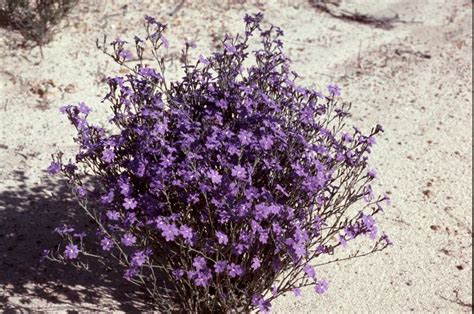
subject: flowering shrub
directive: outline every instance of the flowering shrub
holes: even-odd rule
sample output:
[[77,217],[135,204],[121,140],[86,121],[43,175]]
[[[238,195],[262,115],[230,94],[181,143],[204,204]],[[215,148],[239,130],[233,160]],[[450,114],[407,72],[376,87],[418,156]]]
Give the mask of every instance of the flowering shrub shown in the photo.
[[[164,34],[166,26],[146,16],[146,39],[135,38],[136,64],[133,68],[124,62],[134,57],[124,40],[113,41],[113,53],[101,48],[118,63],[131,69],[129,75],[109,79],[110,92],[103,98],[111,103],[113,128],[108,131],[87,121],[91,110],[83,103],[65,106],[61,108],[78,131],[76,141],[81,147],[73,162],[65,163],[62,153],[56,156],[48,169],[51,174],[62,172],[72,183],[81,205],[96,223],[101,252],[92,254],[72,228],[64,226],[57,231],[68,240],[64,252],[58,256],[50,252],[49,259],[74,261],[84,255],[117,260],[123,268],[125,278],[145,288],[154,299],[158,309],[204,312],[250,311],[256,309],[268,312],[272,300],[288,292],[300,295],[301,287],[312,285],[316,294],[325,293],[329,282],[316,273],[314,260],[323,255],[332,255],[337,248],[362,235],[368,235],[374,242],[368,252],[348,256],[352,258],[384,249],[391,242],[384,234],[378,236],[374,215],[382,210],[382,204],[388,197],[375,197],[371,185],[377,174],[368,168],[368,156],[382,128],[378,125],[365,136],[356,128],[347,133],[344,124],[350,106],[336,102],[340,92],[338,85],[329,85],[328,95],[296,85],[297,74],[290,71],[289,60],[282,52],[282,30],[274,26],[264,30],[261,26],[262,14],[245,17],[245,34],[224,38],[222,50],[191,64],[187,53],[194,45],[187,42],[182,55],[184,78],[170,83],[164,77],[165,59],[161,51],[169,46]],[[143,53],[149,50],[154,55],[160,70],[143,65]],[[262,48],[248,53],[249,40],[258,34]],[[250,55],[254,57],[253,65],[243,66]],[[91,177],[94,185],[86,184]]]

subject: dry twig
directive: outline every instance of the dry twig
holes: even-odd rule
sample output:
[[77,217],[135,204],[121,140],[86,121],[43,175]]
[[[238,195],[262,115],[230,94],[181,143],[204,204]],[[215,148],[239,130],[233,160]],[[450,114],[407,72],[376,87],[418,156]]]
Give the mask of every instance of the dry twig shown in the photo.
[[324,12],[336,18],[347,21],[361,23],[361,24],[372,25],[378,28],[386,29],[386,30],[394,28],[394,23],[406,23],[400,19],[398,13],[390,17],[385,16],[377,17],[372,15],[355,12],[351,12],[337,7],[340,5],[337,3],[330,3],[326,1],[322,0],[310,0],[310,4],[319,10]]

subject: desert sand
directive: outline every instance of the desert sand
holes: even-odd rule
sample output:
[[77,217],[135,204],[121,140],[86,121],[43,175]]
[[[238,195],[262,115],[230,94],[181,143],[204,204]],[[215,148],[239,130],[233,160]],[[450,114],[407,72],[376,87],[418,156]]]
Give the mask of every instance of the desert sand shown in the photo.
[[245,13],[263,11],[266,23],[278,24],[285,31],[286,49],[303,84],[323,90],[328,83],[334,82],[342,85],[342,99],[353,103],[351,122],[367,130],[379,122],[386,131],[375,147],[371,163],[379,172],[379,191],[390,194],[392,205],[377,221],[396,244],[381,253],[362,258],[318,268],[317,272],[330,280],[329,292],[321,297],[308,287],[299,298],[289,294],[275,302],[272,309],[274,313],[359,312],[394,313],[407,312],[472,312],[472,2],[467,0],[357,0],[340,2],[344,9],[380,16],[398,15],[400,19],[390,30],[339,19],[318,10],[308,0],[236,1],[187,1],[176,10],[180,1],[122,0],[80,1],[80,3],[59,26],[52,42],[43,47],[44,60],[38,48],[26,49],[20,37],[5,29],[0,32],[0,310],[65,312],[70,311],[137,311],[147,310],[139,302],[134,288],[115,276],[80,272],[70,267],[38,263],[42,250],[55,245],[59,240],[52,230],[64,221],[88,225],[61,180],[47,175],[45,171],[54,152],[74,152],[74,130],[58,110],[60,105],[84,101],[93,108],[92,118],[104,122],[109,115],[108,106],[99,102],[106,91],[105,77],[119,73],[119,68],[95,47],[95,39],[107,34],[110,39],[120,36],[131,39],[142,32],[143,15],[149,14],[169,25],[170,54],[177,54],[187,38],[198,43],[194,56],[211,52],[225,33],[242,31],[242,18]]

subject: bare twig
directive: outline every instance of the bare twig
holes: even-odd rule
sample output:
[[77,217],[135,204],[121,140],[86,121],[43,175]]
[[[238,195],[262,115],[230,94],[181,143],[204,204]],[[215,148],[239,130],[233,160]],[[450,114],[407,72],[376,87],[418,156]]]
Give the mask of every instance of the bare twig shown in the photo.
[[357,61],[357,67],[360,68],[361,68],[361,50],[362,42],[360,39],[359,44],[358,54]]
[[425,53],[418,51],[409,50],[395,49],[395,53],[398,55],[407,54],[411,54],[418,57],[422,58],[431,59],[431,55],[427,53]]
[[15,152],[15,154],[19,155],[25,159],[26,160],[28,160],[28,156],[24,154],[19,152]]
[[310,0],[310,2],[313,6],[319,10],[324,12],[336,18],[347,21],[359,23],[361,24],[372,25],[378,28],[384,29],[388,30],[393,28],[395,23],[407,23],[399,19],[399,15],[395,14],[394,16],[388,17],[387,16],[377,17],[372,15],[356,12],[352,12],[342,9],[338,8],[335,6],[330,7],[326,1]]
[[176,6],[174,10],[169,13],[169,16],[173,16],[182,8],[186,1],[187,0],[181,0],[179,4]]
[[451,302],[464,307],[468,307],[472,309],[473,306],[472,303],[465,302],[460,299],[459,294],[459,290],[456,289],[452,291],[454,292],[456,299],[454,300],[450,299],[441,295],[442,294],[438,294],[438,296],[444,300]]
[[468,224],[454,215],[450,212],[453,209],[450,207],[445,207],[444,210],[446,213],[448,215],[457,222],[458,226],[462,227],[472,236],[473,234],[472,230],[468,225]]

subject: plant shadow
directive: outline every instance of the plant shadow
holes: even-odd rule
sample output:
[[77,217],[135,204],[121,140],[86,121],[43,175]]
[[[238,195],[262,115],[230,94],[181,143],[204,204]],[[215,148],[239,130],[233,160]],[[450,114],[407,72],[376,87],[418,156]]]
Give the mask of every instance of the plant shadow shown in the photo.
[[95,230],[93,222],[87,218],[74,200],[65,181],[42,174],[42,183],[32,187],[23,171],[14,171],[11,185],[0,184],[0,310],[5,311],[40,310],[45,309],[50,310],[73,311],[120,310],[128,312],[142,312],[146,305],[135,300],[147,300],[142,292],[135,286],[127,282],[116,272],[105,272],[103,266],[97,263],[90,263],[91,272],[77,269],[70,265],[65,265],[49,261],[40,262],[43,250],[56,247],[62,239],[53,230],[64,223],[80,228],[93,237]]

